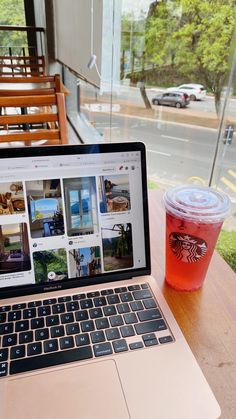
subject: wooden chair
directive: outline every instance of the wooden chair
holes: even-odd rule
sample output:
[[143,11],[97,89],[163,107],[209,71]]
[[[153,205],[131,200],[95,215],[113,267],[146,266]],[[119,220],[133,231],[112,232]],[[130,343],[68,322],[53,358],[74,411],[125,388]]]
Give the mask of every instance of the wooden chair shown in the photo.
[[62,85],[60,74],[43,76],[21,77],[0,77],[0,96],[26,96],[50,94],[59,93],[63,93],[67,94],[67,90],[63,84]]
[[[47,140],[46,144],[67,144],[68,142],[67,124],[64,93],[55,93],[48,95],[21,96],[7,97],[0,97],[0,107],[2,107],[6,110],[6,114],[0,116],[0,135],[0,143],[9,143],[23,141],[25,145],[32,145],[32,142],[40,140]],[[22,113],[22,109],[27,111]]]
[[0,56],[0,76],[10,76],[14,77],[21,76],[42,76],[46,74],[45,64],[45,60],[44,56],[12,56]]

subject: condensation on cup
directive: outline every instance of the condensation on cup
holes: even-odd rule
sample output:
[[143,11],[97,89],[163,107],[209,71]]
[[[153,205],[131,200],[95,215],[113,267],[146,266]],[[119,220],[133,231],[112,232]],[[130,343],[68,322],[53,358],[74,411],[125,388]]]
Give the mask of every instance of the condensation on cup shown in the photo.
[[181,185],[173,188],[167,191],[164,196],[164,200],[166,211],[166,271],[165,278],[167,283],[172,287],[178,290],[185,291],[192,291],[200,288],[203,284],[212,255],[223,223],[225,219],[230,213],[231,204],[227,195],[207,187],[200,187],[196,185]]

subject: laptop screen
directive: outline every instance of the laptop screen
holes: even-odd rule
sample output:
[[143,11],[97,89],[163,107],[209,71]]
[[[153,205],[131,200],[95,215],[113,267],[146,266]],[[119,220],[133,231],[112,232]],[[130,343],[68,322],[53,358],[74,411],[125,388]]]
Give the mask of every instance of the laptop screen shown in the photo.
[[91,284],[135,276],[150,271],[145,155],[144,145],[140,143],[113,144],[13,149],[1,152],[0,163],[0,295],[7,296],[26,294]]

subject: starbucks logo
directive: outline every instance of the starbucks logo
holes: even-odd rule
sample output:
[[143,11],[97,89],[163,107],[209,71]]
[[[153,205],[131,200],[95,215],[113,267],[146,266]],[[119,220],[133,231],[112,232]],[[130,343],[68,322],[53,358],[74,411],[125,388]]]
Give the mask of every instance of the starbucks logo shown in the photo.
[[194,236],[181,233],[177,232],[174,232],[169,235],[169,244],[172,251],[175,255],[177,259],[187,263],[192,263],[196,262],[202,258],[206,254],[207,250],[207,244],[204,240]]

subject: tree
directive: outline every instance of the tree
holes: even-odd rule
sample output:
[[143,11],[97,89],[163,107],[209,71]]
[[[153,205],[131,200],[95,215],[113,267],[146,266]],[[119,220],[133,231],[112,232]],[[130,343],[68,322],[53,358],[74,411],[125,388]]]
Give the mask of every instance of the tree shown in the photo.
[[[24,4],[24,0],[0,0],[0,25],[21,26],[25,26],[25,17]],[[4,47],[17,46],[23,46],[27,45],[27,36],[25,32],[0,31],[0,45]],[[8,53],[8,48],[6,51],[2,51],[0,55],[4,55],[4,53]]]
[[147,54],[155,64],[164,68],[166,65],[171,64],[176,68],[176,72],[184,76],[189,80],[197,81],[203,84],[214,94],[216,110],[218,114],[222,88],[225,84],[229,66],[230,46],[232,39],[235,24],[236,0],[166,0],[156,4],[149,17],[146,28],[146,50]]

